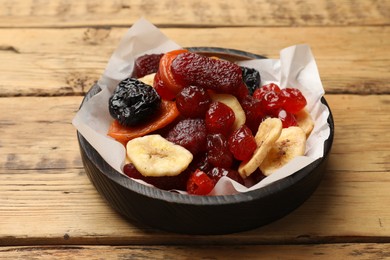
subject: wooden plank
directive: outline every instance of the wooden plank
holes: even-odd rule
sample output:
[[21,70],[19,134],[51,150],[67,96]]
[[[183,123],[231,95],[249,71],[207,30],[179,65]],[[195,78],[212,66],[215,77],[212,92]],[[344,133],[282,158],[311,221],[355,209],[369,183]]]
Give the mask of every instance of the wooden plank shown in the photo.
[[70,123],[81,101],[81,97],[24,97],[0,98],[0,111],[7,111],[1,113],[0,126],[0,145],[1,149],[0,164],[0,245],[63,244],[110,244],[114,245],[133,244],[235,244],[238,240],[242,244],[265,243],[364,242],[390,242],[390,208],[384,207],[390,200],[388,189],[390,182],[389,168],[390,154],[389,138],[390,116],[389,111],[390,95],[326,95],[334,115],[336,132],[332,153],[329,159],[328,171],[318,190],[305,204],[288,216],[274,223],[251,231],[225,236],[189,236],[166,233],[146,227],[138,223],[129,223],[119,216],[103,201],[90,183],[83,170],[78,149],[75,130]]
[[378,260],[390,258],[390,244],[374,244],[336,244],[314,245],[260,245],[240,246],[236,245],[226,246],[122,246],[53,246],[40,247],[36,246],[30,247],[6,247],[0,248],[0,259],[67,259],[71,256],[72,259],[88,259],[92,260],[105,259],[199,259],[278,259],[346,259],[352,258],[357,260],[362,259],[373,259]]
[[0,27],[60,27],[101,26],[127,26],[133,23],[142,16],[157,24],[167,26],[250,26],[283,26],[362,25],[385,25],[390,23],[390,7],[388,1],[361,0],[357,1],[339,0],[305,1],[294,0],[260,1],[208,0],[184,1],[173,1],[169,0],[151,1],[136,0],[128,1],[106,1],[92,2],[87,0],[73,1],[65,1],[3,0],[0,12]]
[[[277,58],[281,49],[292,45],[305,43],[310,45],[316,59],[325,89],[329,93],[357,93],[361,94],[380,93],[389,93],[390,71],[390,57],[386,54],[390,53],[390,45],[385,43],[390,42],[390,26],[381,27],[320,27],[299,28],[295,27],[287,28],[219,28],[197,29],[161,29],[167,36],[183,46],[209,46],[239,49],[263,55],[272,58]],[[106,65],[110,56],[127,29],[123,28],[102,29],[79,28],[75,29],[0,29],[0,53],[2,61],[0,65],[0,96],[57,95],[79,95],[85,93],[93,83],[98,80]]]

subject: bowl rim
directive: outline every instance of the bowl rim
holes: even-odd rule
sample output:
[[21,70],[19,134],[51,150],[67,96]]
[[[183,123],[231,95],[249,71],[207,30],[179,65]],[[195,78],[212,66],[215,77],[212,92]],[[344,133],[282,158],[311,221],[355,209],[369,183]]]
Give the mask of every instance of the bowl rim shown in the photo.
[[[111,167],[82,135],[78,130],[77,133],[78,140],[81,150],[82,148],[88,158],[99,170],[103,174],[112,181],[123,187],[141,195],[152,199],[165,201],[169,203],[195,205],[209,206],[229,204],[234,204],[256,200],[268,197],[282,190],[289,188],[309,174],[326,160],[330,152],[333,143],[334,131],[334,122],[331,110],[325,98],[322,96],[321,101],[329,110],[329,115],[327,119],[330,129],[330,133],[328,138],[324,144],[324,155],[305,167],[286,177],[259,189],[231,195],[203,196],[184,194],[168,191],[144,185],[122,174]],[[237,57],[239,59],[264,59],[267,57],[249,52],[233,49],[214,47],[186,47],[188,50],[200,53],[212,53],[216,55],[225,55]],[[84,102],[101,90],[96,82],[89,90],[84,97],[80,106],[80,109]]]

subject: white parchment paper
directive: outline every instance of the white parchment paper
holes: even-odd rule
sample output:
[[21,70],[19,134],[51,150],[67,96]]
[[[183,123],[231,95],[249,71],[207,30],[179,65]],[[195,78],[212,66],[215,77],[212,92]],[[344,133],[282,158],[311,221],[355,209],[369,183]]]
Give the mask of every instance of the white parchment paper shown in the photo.
[[[182,48],[177,44],[169,39],[157,28],[149,22],[142,18],[133,25],[127,32],[112,55],[103,74],[98,83],[102,90],[84,103],[73,119],[72,123],[88,142],[94,147],[110,166],[121,173],[125,162],[126,152],[122,144],[107,136],[107,131],[112,120],[108,110],[108,100],[118,83],[129,76],[132,72],[135,59],[143,54],[160,53]],[[287,176],[306,166],[315,160],[323,156],[324,142],[329,136],[330,128],[327,122],[330,110],[319,101],[324,94],[324,91],[313,55],[308,45],[296,45],[280,50],[280,59],[263,59],[240,62],[239,65],[255,68],[259,70],[262,78],[262,85],[272,82],[278,84],[281,88],[292,87],[300,89],[308,101],[306,108],[315,121],[315,126],[308,140],[305,155],[296,158],[279,170],[252,187],[248,188],[225,177],[220,179],[211,194],[216,195],[226,195],[258,189]],[[143,181],[135,180],[147,185]]]

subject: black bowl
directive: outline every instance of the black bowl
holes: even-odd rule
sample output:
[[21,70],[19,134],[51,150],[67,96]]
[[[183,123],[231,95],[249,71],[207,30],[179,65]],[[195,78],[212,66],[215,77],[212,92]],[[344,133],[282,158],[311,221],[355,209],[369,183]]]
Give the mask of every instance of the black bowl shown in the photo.
[[[80,133],[77,133],[82,159],[87,175],[97,190],[113,208],[126,218],[134,223],[140,222],[149,226],[171,232],[190,234],[225,234],[249,230],[266,224],[276,220],[288,214],[302,204],[314,191],[318,186],[324,174],[327,159],[332,146],[334,131],[334,124],[331,112],[327,120],[330,126],[330,135],[324,144],[324,157],[317,160],[302,169],[287,177],[260,189],[234,195],[216,196],[196,196],[179,194],[143,185],[121,174],[108,165],[99,154]],[[218,56],[233,61],[265,57],[241,51],[229,49],[197,47],[189,50],[207,55]],[[85,96],[84,101],[88,99],[100,91],[99,85],[94,85]],[[330,108],[323,97],[320,101]]]

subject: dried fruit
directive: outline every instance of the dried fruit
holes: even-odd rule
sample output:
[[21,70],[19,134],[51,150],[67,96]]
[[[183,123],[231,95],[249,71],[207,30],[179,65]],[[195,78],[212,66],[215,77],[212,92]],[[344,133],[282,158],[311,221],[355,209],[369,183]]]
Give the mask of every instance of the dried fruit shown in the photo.
[[173,61],[171,65],[171,70],[175,80],[185,86],[194,85],[213,90],[220,93],[225,93],[236,94],[241,86],[243,85],[242,74],[240,67],[234,63],[219,59],[214,59],[191,52],[187,52],[178,55]]
[[160,60],[163,55],[164,54],[146,54],[144,55],[139,57],[135,60],[133,73],[131,77],[140,78],[152,73],[156,73],[158,69]]
[[185,85],[180,84],[173,75],[171,69],[171,65],[173,61],[179,54],[187,52],[187,50],[180,49],[165,53],[160,60],[159,67],[155,77],[153,86],[161,97],[163,99],[170,100],[174,99],[176,95],[180,92]]
[[109,111],[111,116],[115,119],[119,121],[119,123],[125,126],[134,126],[150,118],[159,108],[161,100],[156,91],[150,86],[133,78],[127,78],[119,83],[109,101]]
[[205,123],[203,119],[183,119],[176,124],[167,134],[166,139],[187,149],[194,155],[206,150],[207,142],[207,136]]
[[280,90],[279,86],[273,83],[271,83],[266,85],[265,85],[260,88],[256,89],[253,94],[253,97],[259,100],[262,100],[263,96],[265,95],[265,93],[272,91],[279,94]]
[[246,125],[242,125],[242,126],[231,134],[228,141],[230,151],[231,151],[233,155],[236,159],[241,161],[245,161],[249,160],[252,156],[253,152],[256,150],[257,146],[254,136],[253,136],[251,131]]
[[256,133],[261,122],[265,116],[261,105],[260,100],[256,99],[251,96],[247,96],[246,98],[241,101],[241,105],[245,113],[246,117],[245,125],[246,125],[251,129],[252,133]]
[[165,190],[186,190],[188,178],[189,178],[190,171],[185,171],[175,176],[150,177],[143,176],[135,167],[132,163],[131,163],[124,165],[123,171],[125,175],[126,175],[131,178],[135,179],[139,179],[144,181],[158,188]]
[[212,102],[207,112],[206,113],[205,120],[207,132],[214,134],[221,133],[227,137],[235,121],[235,115],[233,110],[228,106],[221,102],[216,101]]
[[189,86],[182,89],[180,93],[176,97],[176,101],[177,107],[181,114],[186,117],[195,118],[203,118],[210,105],[211,101],[210,97],[208,93],[204,88],[196,86]]
[[244,185],[244,181],[240,175],[236,170],[223,168],[219,167],[214,167],[209,171],[207,173],[208,177],[209,176],[217,182],[220,178],[224,176],[228,177],[233,180],[243,185]]
[[243,80],[245,84],[249,91],[249,94],[252,95],[254,91],[260,87],[261,79],[259,71],[253,68],[249,68],[247,67],[241,66]]
[[206,195],[211,192],[215,185],[215,181],[208,176],[205,172],[198,170],[197,170],[191,174],[188,180],[187,185],[187,191],[189,194],[196,195]]
[[306,106],[307,102],[305,98],[299,89],[295,88],[285,88],[280,91],[279,96],[282,104],[280,105],[288,112],[293,113],[297,113],[301,110]]
[[137,137],[143,136],[156,130],[161,129],[168,125],[172,122],[179,116],[179,112],[176,107],[176,103],[174,101],[170,101],[162,100],[160,108],[152,118],[147,121],[136,126],[127,127],[122,125],[115,119],[110,126],[108,131],[108,135],[125,145],[130,140]]
[[283,109],[279,109],[276,113],[273,114],[273,116],[279,118],[282,122],[283,128],[287,128],[291,126],[297,126],[297,121],[295,117],[292,113],[290,113]]
[[225,137],[221,134],[213,134],[207,136],[207,156],[208,162],[212,165],[216,167],[228,168],[232,168],[231,167],[233,163],[233,156],[230,151],[228,145],[228,143]]

